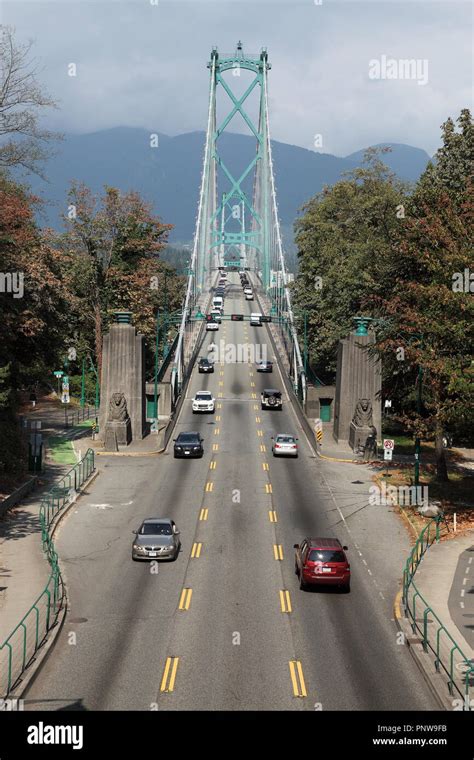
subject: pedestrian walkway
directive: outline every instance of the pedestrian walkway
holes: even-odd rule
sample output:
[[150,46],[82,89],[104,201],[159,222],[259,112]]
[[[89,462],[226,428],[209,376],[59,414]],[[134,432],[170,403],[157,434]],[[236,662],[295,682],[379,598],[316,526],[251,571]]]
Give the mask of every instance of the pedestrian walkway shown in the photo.
[[433,611],[468,658],[474,660],[474,530],[457,538],[433,544],[423,558],[415,576],[416,587]]
[[41,532],[39,520],[39,510],[42,498],[59,479],[71,469],[71,464],[61,464],[53,461],[48,444],[49,438],[62,436],[83,435],[83,431],[77,428],[73,431],[64,427],[64,411],[61,404],[56,399],[49,397],[38,402],[35,408],[22,415],[28,419],[41,420],[45,455],[44,461],[45,469],[38,479],[38,487],[18,504],[7,512],[0,521],[0,643],[2,643],[20,621],[44,588],[49,577],[50,569],[42,550]]

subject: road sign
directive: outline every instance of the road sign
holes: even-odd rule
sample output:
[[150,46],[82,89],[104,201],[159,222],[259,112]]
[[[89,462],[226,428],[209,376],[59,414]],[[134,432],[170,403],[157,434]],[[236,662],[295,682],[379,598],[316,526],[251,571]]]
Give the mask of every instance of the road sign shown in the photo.
[[384,439],[383,442],[383,446],[385,450],[391,450],[393,451],[395,443],[394,439]]
[[61,378],[63,375],[64,374],[63,371],[54,371],[54,376],[57,378]]
[[70,403],[70,399],[69,392],[64,390],[63,391],[61,398],[61,402],[64,404],[68,404]]
[[388,461],[392,461],[393,451],[391,448],[384,448],[384,460]]

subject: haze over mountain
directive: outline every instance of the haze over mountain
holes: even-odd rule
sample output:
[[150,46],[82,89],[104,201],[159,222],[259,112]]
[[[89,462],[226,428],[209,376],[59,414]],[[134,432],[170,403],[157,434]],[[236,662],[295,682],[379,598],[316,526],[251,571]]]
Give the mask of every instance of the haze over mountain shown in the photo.
[[[29,180],[33,192],[44,198],[47,203],[44,216],[39,223],[58,229],[62,228],[61,214],[65,212],[67,190],[72,179],[83,182],[95,192],[100,192],[105,184],[118,187],[122,191],[133,189],[152,202],[155,210],[165,222],[175,225],[170,237],[170,242],[179,243],[189,242],[193,236],[201,175],[205,134],[201,132],[193,132],[171,137],[159,133],[158,147],[150,148],[150,131],[140,128],[118,127],[88,134],[68,135],[58,145],[57,154],[49,160],[45,168],[47,182],[35,177]],[[316,152],[272,140],[273,154],[279,211],[286,239],[290,241],[292,226],[300,207],[326,185],[334,184],[343,174],[362,163],[364,149],[343,157]],[[431,157],[423,150],[402,144],[388,144],[393,151],[384,155],[383,160],[401,179],[416,182]],[[219,139],[219,150],[224,163],[236,176],[255,154],[255,140],[250,136],[224,132]],[[245,189],[252,195],[249,182]]]

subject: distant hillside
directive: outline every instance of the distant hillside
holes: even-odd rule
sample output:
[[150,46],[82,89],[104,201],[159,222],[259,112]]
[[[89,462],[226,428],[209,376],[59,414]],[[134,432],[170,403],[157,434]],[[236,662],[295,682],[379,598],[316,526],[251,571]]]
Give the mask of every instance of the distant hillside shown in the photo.
[[[175,225],[169,240],[179,242],[189,241],[193,236],[201,172],[205,136],[203,132],[194,132],[172,137],[160,134],[158,148],[149,148],[150,132],[144,129],[121,127],[82,135],[67,135],[59,145],[57,155],[50,159],[45,169],[48,183],[36,178],[30,180],[32,190],[47,201],[46,215],[40,223],[60,229],[60,217],[66,207],[66,191],[72,179],[82,181],[98,193],[106,183],[124,190],[135,189],[153,203],[155,210],[165,222]],[[363,156],[363,149],[344,158],[319,153],[283,143],[272,141],[280,218],[288,238],[299,208],[327,184],[331,185],[340,179],[341,175],[359,164]],[[416,181],[429,161],[429,155],[422,150],[397,143],[384,159],[396,174],[405,180]],[[224,132],[220,139],[220,153],[229,170],[235,172],[255,154],[255,144],[252,137]]]

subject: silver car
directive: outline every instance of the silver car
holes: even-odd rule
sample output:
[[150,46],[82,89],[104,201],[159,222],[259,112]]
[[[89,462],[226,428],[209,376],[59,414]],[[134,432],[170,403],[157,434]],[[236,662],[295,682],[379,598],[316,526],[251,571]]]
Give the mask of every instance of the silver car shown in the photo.
[[149,518],[144,520],[140,527],[137,531],[133,531],[135,538],[132,545],[132,560],[151,559],[159,560],[160,559],[175,560],[179,554],[181,543],[179,538],[180,532],[177,528],[173,520],[166,518]]
[[298,457],[298,449],[297,438],[290,434],[282,433],[284,434],[278,434],[274,437],[272,437],[272,452],[274,456],[289,456]]

